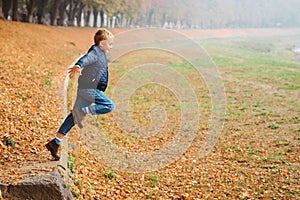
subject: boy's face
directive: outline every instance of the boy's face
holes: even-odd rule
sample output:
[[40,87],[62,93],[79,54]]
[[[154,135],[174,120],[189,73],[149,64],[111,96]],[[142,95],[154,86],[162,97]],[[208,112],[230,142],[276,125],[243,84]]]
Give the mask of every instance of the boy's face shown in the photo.
[[106,39],[108,40],[104,40],[100,41],[100,47],[105,53],[109,53],[110,49],[112,48],[113,40],[114,39]]

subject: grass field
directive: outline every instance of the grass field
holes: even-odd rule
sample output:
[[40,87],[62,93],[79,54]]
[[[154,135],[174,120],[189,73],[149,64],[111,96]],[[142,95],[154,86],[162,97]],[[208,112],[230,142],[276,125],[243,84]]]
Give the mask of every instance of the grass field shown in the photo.
[[[104,164],[104,169],[96,174],[104,174],[105,188],[109,188],[108,196],[116,194],[122,198],[137,199],[170,199],[175,198],[192,199],[297,199],[300,195],[299,151],[300,137],[299,115],[300,111],[300,67],[295,55],[291,50],[292,45],[296,42],[299,36],[267,36],[198,39],[196,42],[206,50],[218,69],[225,85],[226,105],[226,115],[222,132],[213,149],[206,157],[200,157],[199,153],[206,138],[211,121],[212,104],[206,83],[192,66],[182,58],[170,53],[159,50],[142,50],[130,53],[110,65],[111,80],[108,95],[114,97],[114,92],[123,92],[114,88],[121,79],[128,74],[129,79],[139,82],[139,77],[146,81],[147,77],[140,74],[132,74],[135,69],[147,63],[159,63],[175,70],[189,83],[188,87],[196,94],[199,112],[199,122],[196,134],[189,146],[183,153],[158,170],[153,171],[138,160],[145,157],[135,157],[136,154],[145,154],[150,153],[148,159],[154,159],[149,164],[164,162],[161,156],[158,160],[153,153],[165,147],[177,137],[181,120],[182,103],[174,89],[157,82],[149,83],[145,85],[141,84],[130,94],[128,109],[121,119],[133,129],[126,129],[118,119],[118,113],[88,119],[86,122],[94,127],[81,131],[81,139],[85,141],[93,155]],[[141,173],[134,173],[127,165],[128,160],[138,162],[135,166],[140,165],[136,169],[144,168]],[[152,123],[160,129],[150,136],[146,132],[151,131]],[[161,109],[156,115],[151,115],[153,110],[157,106]],[[96,140],[104,140],[112,146],[102,143]],[[193,129],[186,129],[192,133]]]

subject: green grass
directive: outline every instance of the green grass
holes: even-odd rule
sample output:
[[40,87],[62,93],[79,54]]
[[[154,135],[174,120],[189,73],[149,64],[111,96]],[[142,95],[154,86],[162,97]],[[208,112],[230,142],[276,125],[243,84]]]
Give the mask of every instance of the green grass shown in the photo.
[[15,141],[11,138],[6,138],[5,140],[5,144],[8,146],[15,147]]
[[169,66],[173,67],[174,69],[185,70],[193,70],[193,66],[189,63],[188,62],[185,62],[181,63],[169,63]]
[[288,90],[296,90],[300,89],[300,85],[287,85],[285,86],[279,87],[279,89]]
[[271,129],[279,129],[281,127],[278,125],[270,124],[272,125],[267,126]]
[[108,171],[104,171],[104,177],[109,179],[113,179],[117,177],[116,174],[112,173],[114,172]]
[[51,78],[47,77],[48,78],[45,78],[43,86],[43,89],[46,90],[50,89],[51,85],[52,87],[52,82]]
[[73,175],[75,172],[75,164],[72,157],[71,153],[68,153],[68,160],[67,165],[70,170],[70,171]]
[[19,95],[17,96],[23,100],[26,100],[28,98],[26,96],[20,93],[16,94]]
[[205,41],[203,46],[210,52],[210,55],[218,67],[230,67],[234,70],[233,74],[240,72],[244,72],[246,77],[250,75],[255,75],[259,74],[277,78],[282,77],[293,77],[293,79],[299,81],[300,73],[298,69],[299,64],[293,57],[293,53],[289,49],[291,41],[296,38],[290,38],[284,42],[278,42],[278,38],[268,37],[270,38],[246,38],[224,39],[216,39]]
[[148,180],[151,182],[151,186],[153,186],[153,187],[157,185],[158,185],[159,181],[159,177],[158,176],[153,174],[149,174],[148,176]]

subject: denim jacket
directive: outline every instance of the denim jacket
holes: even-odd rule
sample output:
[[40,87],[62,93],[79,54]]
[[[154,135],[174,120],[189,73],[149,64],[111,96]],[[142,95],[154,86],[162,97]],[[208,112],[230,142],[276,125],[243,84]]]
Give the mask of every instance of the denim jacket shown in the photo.
[[75,64],[76,65],[81,67],[79,68],[83,68],[81,72],[81,74],[78,79],[78,89],[98,89],[101,91],[105,91],[107,87],[108,81],[108,66],[106,56],[104,52],[100,49],[98,45],[92,45],[86,54],[79,59]]

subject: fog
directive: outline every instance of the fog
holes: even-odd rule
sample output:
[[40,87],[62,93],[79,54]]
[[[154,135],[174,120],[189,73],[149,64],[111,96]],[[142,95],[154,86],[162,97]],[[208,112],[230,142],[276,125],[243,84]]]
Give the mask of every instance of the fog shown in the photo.
[[164,24],[175,26],[179,24],[183,26],[199,28],[232,28],[255,27],[300,27],[300,0],[185,0],[146,0],[144,6],[144,11],[146,11],[147,21],[148,25],[157,26]]

